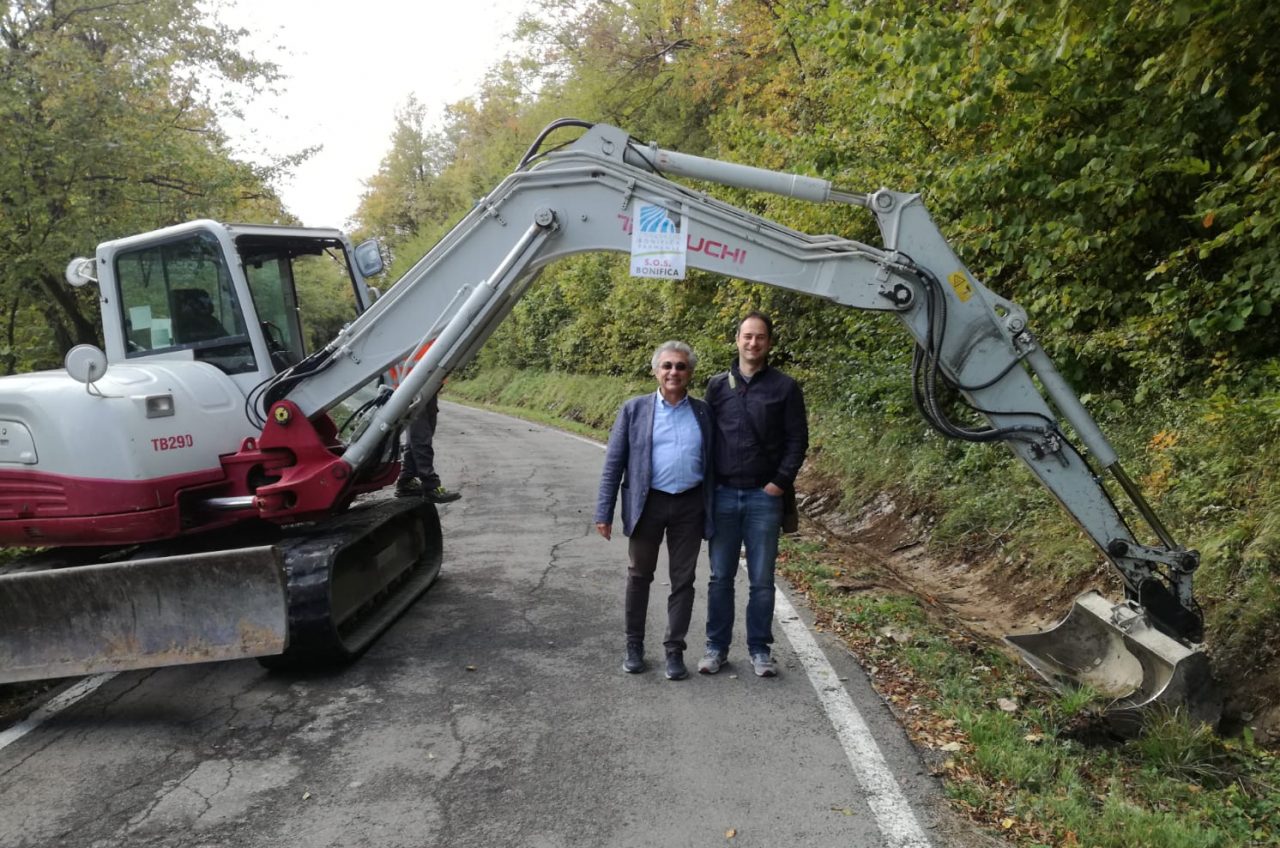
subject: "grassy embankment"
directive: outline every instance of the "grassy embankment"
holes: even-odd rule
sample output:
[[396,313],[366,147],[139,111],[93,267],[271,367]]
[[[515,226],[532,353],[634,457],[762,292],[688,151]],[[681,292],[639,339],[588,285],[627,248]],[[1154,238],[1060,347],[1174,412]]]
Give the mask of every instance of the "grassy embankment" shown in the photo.
[[[957,806],[1022,845],[1143,846],[1220,846],[1280,844],[1280,764],[1249,732],[1224,740],[1173,715],[1156,722],[1143,739],[1124,743],[1081,740],[1079,730],[1098,706],[1087,691],[1068,696],[1049,691],[1006,655],[932,615],[912,596],[877,590],[851,593],[836,584],[850,577],[818,543],[787,543],[783,573],[811,599],[820,625],[843,636],[936,766]],[[1197,589],[1208,607],[1209,631],[1219,669],[1233,676],[1235,709],[1261,709],[1266,702],[1246,703],[1245,695],[1270,698],[1267,686],[1250,686],[1252,675],[1275,676],[1274,637],[1265,626],[1280,604],[1274,573],[1280,536],[1275,457],[1276,404],[1265,401],[1231,402],[1220,397],[1181,406],[1153,436],[1120,418],[1121,406],[1100,404],[1099,415],[1134,477],[1139,478],[1176,536],[1196,542],[1206,554]],[[846,504],[868,503],[877,491],[890,491],[899,503],[932,516],[930,545],[935,556],[1008,559],[1015,570],[1049,581],[1079,582],[1099,573],[1098,560],[1056,504],[1002,450],[948,443],[925,433],[923,424],[829,416],[812,407],[812,464],[841,484]],[[573,375],[493,370],[449,383],[449,399],[486,405],[602,438],[623,399],[650,388],[649,382]]]

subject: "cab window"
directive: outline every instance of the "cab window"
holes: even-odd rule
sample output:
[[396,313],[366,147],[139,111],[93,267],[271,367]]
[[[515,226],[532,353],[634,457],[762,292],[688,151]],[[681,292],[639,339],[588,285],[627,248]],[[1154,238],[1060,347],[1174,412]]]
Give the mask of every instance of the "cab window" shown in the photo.
[[251,372],[257,369],[242,314],[219,243],[211,233],[196,233],[183,239],[119,254],[115,262],[128,357],[133,358],[164,351],[192,349],[197,360],[207,361],[230,374]]
[[237,246],[253,301],[274,367],[278,371],[297,363],[310,351],[322,348],[356,315],[354,283],[341,240],[309,236],[253,234],[237,237]]
[[281,371],[304,359],[305,351],[300,328],[292,265],[287,254],[272,253],[245,257],[244,268],[255,307],[275,370]]

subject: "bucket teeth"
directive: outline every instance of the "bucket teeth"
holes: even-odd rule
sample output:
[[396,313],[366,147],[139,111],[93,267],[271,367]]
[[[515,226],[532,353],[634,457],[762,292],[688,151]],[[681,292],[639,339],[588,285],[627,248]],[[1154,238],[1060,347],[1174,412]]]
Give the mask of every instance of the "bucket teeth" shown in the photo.
[[1143,712],[1152,706],[1185,711],[1195,720],[1216,724],[1221,705],[1215,696],[1207,655],[1199,646],[1187,646],[1153,627],[1141,610],[1127,604],[1113,604],[1095,591],[1078,596],[1070,612],[1058,625],[1041,632],[1009,635],[1005,638],[1039,674],[1058,688],[1087,685],[1111,702],[1105,714],[1120,730],[1138,730]]

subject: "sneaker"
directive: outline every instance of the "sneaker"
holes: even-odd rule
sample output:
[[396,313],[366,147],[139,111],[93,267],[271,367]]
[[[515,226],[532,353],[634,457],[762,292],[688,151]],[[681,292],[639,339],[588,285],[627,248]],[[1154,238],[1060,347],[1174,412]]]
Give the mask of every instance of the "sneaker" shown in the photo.
[[425,494],[426,498],[433,503],[438,504],[443,504],[459,500],[461,496],[460,492],[446,490],[443,486],[438,486]]
[[727,665],[727,652],[709,648],[699,662],[697,667],[699,674],[716,674],[723,666]]
[[754,672],[758,677],[773,677],[777,676],[777,667],[770,654],[766,653],[756,653],[751,656],[751,660]]
[[643,656],[643,643],[631,642],[626,645],[626,654],[623,665],[623,670],[628,673],[633,674],[642,672],[647,668]]
[[415,477],[402,478],[397,480],[394,492],[396,497],[409,497],[422,496],[424,491],[420,480]]
[[681,680],[688,677],[688,671],[683,660],[683,653],[680,651],[668,651],[666,654],[666,677],[670,680]]

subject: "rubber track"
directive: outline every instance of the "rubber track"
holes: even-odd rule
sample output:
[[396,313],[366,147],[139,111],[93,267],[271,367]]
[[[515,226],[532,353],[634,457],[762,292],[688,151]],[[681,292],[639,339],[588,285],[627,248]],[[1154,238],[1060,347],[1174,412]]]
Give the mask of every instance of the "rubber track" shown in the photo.
[[[264,664],[275,667],[335,665],[351,660],[365,650],[417,596],[430,586],[439,572],[442,556],[439,519],[434,504],[418,499],[382,499],[359,504],[323,525],[305,525],[289,528],[278,545],[284,561],[288,604],[289,648],[280,658],[264,658]],[[362,610],[357,621],[338,628],[332,618],[331,589],[334,565],[347,550],[382,531],[395,532],[416,517],[426,535],[426,548],[420,558],[403,572],[371,609]]]

